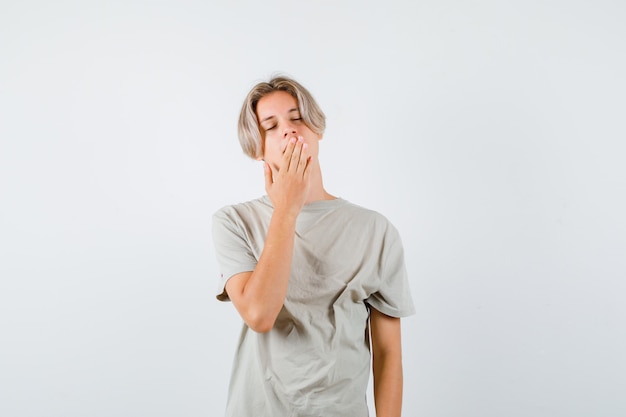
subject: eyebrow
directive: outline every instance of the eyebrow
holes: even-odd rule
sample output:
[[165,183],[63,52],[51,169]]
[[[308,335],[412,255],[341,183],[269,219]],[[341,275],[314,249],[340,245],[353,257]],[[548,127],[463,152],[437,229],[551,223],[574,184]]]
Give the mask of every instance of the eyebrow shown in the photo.
[[[271,115],[261,120],[260,123],[262,123],[276,117],[273,115]],[[293,108],[289,110],[288,113],[297,112],[299,112],[299,109],[297,108]]]

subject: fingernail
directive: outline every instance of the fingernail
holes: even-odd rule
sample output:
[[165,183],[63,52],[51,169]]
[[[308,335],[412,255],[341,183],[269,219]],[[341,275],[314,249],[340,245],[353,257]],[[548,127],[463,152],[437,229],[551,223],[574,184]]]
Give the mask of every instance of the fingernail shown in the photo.
[[303,141],[303,137],[301,136],[299,136],[298,139],[299,142],[302,142]]
[[308,144],[304,143],[303,145],[303,149],[307,149],[308,148]]
[[294,137],[293,136],[290,140],[290,143],[295,143],[296,142],[296,138]]

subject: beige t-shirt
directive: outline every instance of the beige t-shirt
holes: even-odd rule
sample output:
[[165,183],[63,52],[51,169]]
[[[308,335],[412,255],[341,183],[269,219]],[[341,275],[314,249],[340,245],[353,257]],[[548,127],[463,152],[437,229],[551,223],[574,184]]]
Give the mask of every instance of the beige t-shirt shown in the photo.
[[[389,316],[403,317],[414,313],[405,267],[402,243],[397,231],[384,216],[340,199],[313,202],[304,206],[297,220],[295,241],[289,285],[285,301],[272,330],[266,333],[255,333],[244,324],[234,361],[226,413],[227,417],[344,417],[367,417],[366,392],[370,369],[370,358],[368,328],[369,306]],[[252,201],[222,208],[213,215],[213,236],[221,274],[217,298],[223,301],[229,300],[224,288],[228,278],[240,272],[253,271],[261,255],[273,209],[269,198],[265,196]]]

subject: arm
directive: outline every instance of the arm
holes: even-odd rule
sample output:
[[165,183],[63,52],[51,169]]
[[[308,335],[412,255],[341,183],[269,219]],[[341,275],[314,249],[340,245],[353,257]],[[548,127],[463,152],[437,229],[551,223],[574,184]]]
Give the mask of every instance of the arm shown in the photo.
[[403,377],[402,369],[401,334],[401,324],[400,319],[384,315],[371,307],[370,320],[372,344],[374,394],[376,413],[377,417],[400,417],[402,406]]
[[267,191],[274,208],[263,250],[254,271],[236,274],[226,282],[226,291],[242,318],[251,329],[258,332],[270,331],[282,307],[287,291],[294,245],[296,219],[306,201],[309,185],[309,159],[306,145],[292,137],[283,155],[281,166],[274,180],[270,166],[265,162],[265,182]]

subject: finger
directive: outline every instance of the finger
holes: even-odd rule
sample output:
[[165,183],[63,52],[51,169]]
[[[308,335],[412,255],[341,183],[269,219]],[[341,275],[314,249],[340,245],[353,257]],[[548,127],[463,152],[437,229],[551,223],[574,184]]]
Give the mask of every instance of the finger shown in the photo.
[[300,135],[291,156],[290,167],[291,172],[292,171],[296,171],[298,168],[299,162],[301,158],[301,155],[304,143],[303,142],[303,137],[301,136]]
[[301,150],[298,164],[297,168],[297,172],[301,174],[303,174],[306,168],[309,161],[310,156],[308,152],[308,144],[304,143]]
[[271,169],[268,163],[264,161],[264,172],[265,184],[266,192],[270,188],[273,183],[273,177]]
[[292,155],[293,154],[296,142],[296,138],[292,137],[289,141],[285,150],[283,154],[281,170],[282,171],[286,172],[289,168],[290,163]]
[[303,175],[303,179],[305,182],[309,180],[310,174],[312,170],[311,168],[312,164],[312,156],[310,155],[306,158],[305,165]]

